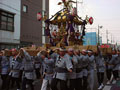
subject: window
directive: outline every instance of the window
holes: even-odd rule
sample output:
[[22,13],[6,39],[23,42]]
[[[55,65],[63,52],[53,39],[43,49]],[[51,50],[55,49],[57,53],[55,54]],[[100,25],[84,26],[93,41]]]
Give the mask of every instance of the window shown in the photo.
[[0,11],[0,30],[14,31],[14,14],[1,10]]
[[23,5],[23,12],[27,13],[28,11],[28,6],[27,5]]

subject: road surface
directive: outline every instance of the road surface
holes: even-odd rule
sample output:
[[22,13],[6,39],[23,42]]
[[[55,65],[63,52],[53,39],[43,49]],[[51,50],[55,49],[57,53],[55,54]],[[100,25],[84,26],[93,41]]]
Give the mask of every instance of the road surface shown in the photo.
[[[106,84],[106,77],[104,80],[104,85],[105,85],[103,89],[104,90],[109,90],[113,87],[111,86],[118,87],[113,84],[107,85]],[[35,86],[34,84],[35,90],[40,90],[41,86],[42,80],[38,80],[36,81],[35,82]],[[95,74],[95,79],[94,90],[98,90],[97,87],[98,89],[98,85],[96,73]],[[12,90],[16,90],[16,88],[12,88],[14,89],[9,89]],[[0,86],[1,88],[1,78],[0,80]],[[26,90],[31,90],[29,88]],[[117,83],[120,84],[120,82]],[[115,90],[117,90],[116,88]],[[119,88],[118,90],[120,90]],[[1,90],[2,89],[0,89],[0,90]],[[113,89],[112,88],[112,90],[113,90]]]

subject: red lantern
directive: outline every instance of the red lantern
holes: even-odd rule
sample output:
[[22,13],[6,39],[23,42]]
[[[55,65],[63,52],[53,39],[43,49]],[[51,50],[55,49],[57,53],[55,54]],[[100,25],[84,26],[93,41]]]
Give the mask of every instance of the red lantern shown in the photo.
[[64,2],[66,2],[66,0],[61,0]]
[[110,45],[104,44],[105,45],[101,45],[101,48],[110,48]]
[[92,24],[93,24],[93,17],[90,17],[89,19],[89,23]]
[[39,11],[37,14],[37,20],[40,21],[42,20],[42,15]]

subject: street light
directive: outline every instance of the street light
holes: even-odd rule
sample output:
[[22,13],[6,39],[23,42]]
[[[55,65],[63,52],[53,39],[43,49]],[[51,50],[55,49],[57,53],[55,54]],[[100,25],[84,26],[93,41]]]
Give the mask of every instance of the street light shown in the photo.
[[99,26],[98,24],[98,45],[100,45],[99,34],[99,30],[103,28],[103,26]]

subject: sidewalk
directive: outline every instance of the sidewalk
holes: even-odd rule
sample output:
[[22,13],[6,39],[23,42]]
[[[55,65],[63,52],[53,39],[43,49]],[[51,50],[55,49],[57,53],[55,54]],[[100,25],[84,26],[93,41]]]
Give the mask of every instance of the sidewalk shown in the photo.
[[116,83],[108,84],[107,83],[103,89],[104,90],[120,90],[120,81],[119,79]]

